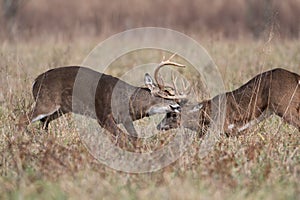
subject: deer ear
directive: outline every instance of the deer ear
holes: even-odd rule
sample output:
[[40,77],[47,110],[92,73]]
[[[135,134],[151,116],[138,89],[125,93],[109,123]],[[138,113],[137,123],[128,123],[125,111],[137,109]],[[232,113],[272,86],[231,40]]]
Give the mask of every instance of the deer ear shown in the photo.
[[150,89],[152,92],[153,88],[155,88],[154,82],[151,76],[147,73],[146,73],[144,78],[144,82],[148,89]]

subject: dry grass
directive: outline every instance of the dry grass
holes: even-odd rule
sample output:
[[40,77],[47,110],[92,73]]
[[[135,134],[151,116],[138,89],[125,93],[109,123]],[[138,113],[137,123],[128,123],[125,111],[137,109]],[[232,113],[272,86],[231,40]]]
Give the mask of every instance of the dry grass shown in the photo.
[[[157,172],[142,174],[129,174],[115,171],[99,163],[88,153],[77,134],[75,129],[68,116],[52,122],[49,133],[43,132],[37,124],[32,124],[27,131],[18,131],[15,126],[15,119],[23,112],[28,110],[32,102],[32,98],[30,89],[32,80],[39,74],[49,68],[65,65],[80,63],[85,56],[97,42],[84,38],[69,43],[58,40],[49,40],[19,43],[3,43],[0,50],[1,84],[0,125],[1,129],[0,142],[0,198],[24,199],[87,199],[95,198],[118,199],[208,199],[300,199],[300,148],[299,132],[292,127],[282,123],[279,118],[273,117],[251,131],[240,137],[224,138],[215,145],[214,150],[200,160],[197,155],[199,140],[195,139],[189,150],[177,161],[171,165]],[[300,53],[299,41],[275,41],[267,45],[259,41],[243,40],[234,42],[225,40],[219,41],[212,39],[202,41],[219,67],[227,89],[233,89],[263,70],[278,67],[286,68],[299,73]],[[90,40],[90,44],[85,43]]]

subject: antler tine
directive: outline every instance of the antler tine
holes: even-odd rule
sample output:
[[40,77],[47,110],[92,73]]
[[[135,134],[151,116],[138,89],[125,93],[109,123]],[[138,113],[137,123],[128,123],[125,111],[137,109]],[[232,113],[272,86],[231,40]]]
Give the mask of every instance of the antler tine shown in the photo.
[[168,60],[169,61],[178,53],[174,53],[173,56],[172,54]]
[[177,81],[178,77],[173,74],[175,73],[172,73],[172,86],[174,90],[176,95],[187,95],[191,92],[192,86],[191,84],[185,84],[188,82],[183,79],[181,79],[181,83],[182,85],[183,91],[181,92],[178,90],[176,84],[177,86]]
[[184,92],[182,92],[186,95],[187,95],[191,92],[192,86],[190,83],[187,87],[186,84],[186,83],[182,78],[182,85]]
[[177,80],[177,76],[176,78],[173,72],[172,75],[172,84],[176,95],[180,94],[178,92],[178,90],[176,84]]
[[159,89],[163,89],[164,87],[164,86],[159,80],[158,73],[160,69],[164,66],[171,65],[171,66],[182,67],[184,68],[186,66],[175,62],[171,62],[169,59],[166,61],[162,61],[155,70],[154,73],[154,78],[159,88]]
[[169,59],[165,61],[162,61],[157,67],[154,72],[154,78],[157,84],[160,91],[156,93],[163,98],[176,100],[177,99],[186,99],[187,97],[188,96],[184,94],[182,95],[179,94],[176,86],[177,76],[175,79],[173,74],[172,76],[173,84],[173,87],[167,86],[169,87],[173,89],[174,89],[175,95],[166,95],[164,91],[166,86],[164,85],[163,80],[163,79],[159,77],[159,70],[164,66],[169,65],[177,67],[181,67],[183,68],[186,66],[175,62],[170,61],[176,54],[175,52]]

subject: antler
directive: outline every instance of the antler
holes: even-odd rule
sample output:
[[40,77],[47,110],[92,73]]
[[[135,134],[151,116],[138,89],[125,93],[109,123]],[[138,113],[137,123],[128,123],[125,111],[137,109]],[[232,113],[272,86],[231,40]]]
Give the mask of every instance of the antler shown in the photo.
[[175,62],[172,62],[169,60],[166,61],[162,61],[155,70],[154,74],[154,78],[159,88],[159,89],[163,90],[164,88],[164,84],[162,82],[164,81],[159,80],[158,73],[160,69],[164,66],[171,65],[171,66],[182,67],[184,68],[186,66]]
[[177,90],[176,83],[175,84],[174,79],[172,76],[173,83],[173,87],[168,86],[166,86],[171,88],[174,90],[174,94],[166,94],[171,92],[165,90],[165,86],[166,87],[162,80],[159,76],[159,71],[163,66],[172,65],[170,66],[183,67],[183,68],[186,66],[175,62],[171,62],[170,59],[174,57],[175,55],[174,53],[167,61],[163,61],[159,64],[155,70],[154,74],[154,78],[156,82],[159,89],[156,93],[159,96],[163,98],[175,100],[178,99],[183,99],[187,98],[187,95],[185,94],[179,94]]
[[183,89],[184,90],[179,92],[179,90],[177,88],[177,79],[178,77],[174,75],[174,74],[173,72],[171,76],[172,78],[172,86],[168,86],[174,90],[174,94],[172,95],[186,97],[191,91],[192,86],[193,85],[189,84],[187,86],[186,81],[183,80],[185,79],[181,79],[181,84]]
[[182,82],[183,92],[182,93],[187,95],[191,92],[192,86],[191,84],[190,84],[186,86],[186,80],[185,82],[182,78]]

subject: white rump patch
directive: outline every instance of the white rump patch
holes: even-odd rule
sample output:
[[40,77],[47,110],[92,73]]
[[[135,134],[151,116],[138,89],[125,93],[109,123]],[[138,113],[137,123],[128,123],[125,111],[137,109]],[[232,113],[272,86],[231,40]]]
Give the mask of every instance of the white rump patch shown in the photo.
[[39,120],[44,118],[50,115],[45,114],[41,114],[39,115],[33,119],[32,119],[31,123],[32,123]]
[[60,106],[57,106],[55,110],[49,113],[43,114],[38,115],[38,116],[31,120],[31,124],[32,123],[34,122],[42,119],[53,114],[54,113],[59,110]]

